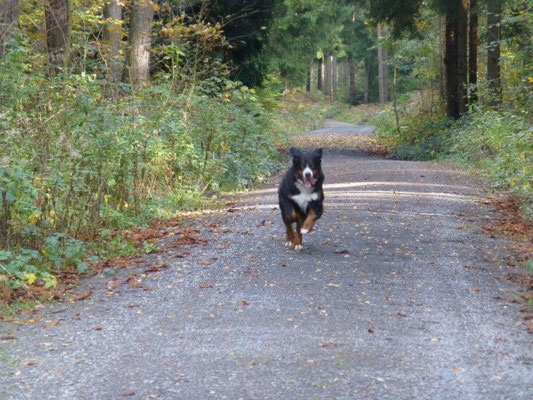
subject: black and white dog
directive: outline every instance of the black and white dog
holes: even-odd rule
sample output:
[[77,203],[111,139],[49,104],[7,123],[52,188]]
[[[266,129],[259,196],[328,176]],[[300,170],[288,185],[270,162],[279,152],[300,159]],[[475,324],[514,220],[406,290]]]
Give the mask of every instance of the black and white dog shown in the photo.
[[[323,202],[324,198],[323,187],[324,176],[321,169],[322,148],[307,153],[295,148],[291,148],[290,151],[293,158],[293,165],[286,173],[280,184],[278,192],[280,208],[283,220],[287,230],[287,238],[286,245],[292,247],[296,250],[302,249],[302,234],[310,232],[313,228],[316,221],[322,216],[323,210]],[[293,224],[296,224],[296,230],[293,229]]]

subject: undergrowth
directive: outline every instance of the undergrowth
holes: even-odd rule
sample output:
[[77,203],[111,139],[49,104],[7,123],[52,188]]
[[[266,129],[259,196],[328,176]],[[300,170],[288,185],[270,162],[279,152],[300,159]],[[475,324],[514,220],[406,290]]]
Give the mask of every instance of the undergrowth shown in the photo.
[[311,119],[307,109],[298,110],[298,94],[285,112],[281,98],[272,103],[273,91],[259,93],[223,78],[201,82],[194,91],[173,92],[165,81],[135,93],[128,85],[121,84],[118,97],[106,82],[91,75],[74,75],[66,79],[50,79],[43,70],[34,70],[31,52],[21,45],[2,61],[3,78],[0,85],[0,298],[9,303],[13,292],[34,287],[54,287],[57,276],[66,270],[87,271],[87,262],[131,254],[137,250],[115,231],[148,224],[152,220],[170,218],[179,212],[214,204],[221,193],[244,188],[277,168],[282,158],[276,146],[291,132],[312,127],[321,118],[317,112]]
[[389,157],[408,160],[439,160],[457,163],[486,175],[494,187],[507,191],[518,199],[522,205],[523,216],[528,220],[533,220],[533,130],[527,113],[518,109],[496,109],[485,106],[472,106],[468,114],[456,121],[445,118],[443,107],[437,104],[433,107],[425,107],[413,100],[412,98],[402,100],[399,107],[400,128],[398,129],[392,105],[388,104],[375,113],[370,119],[370,123],[376,126],[380,142],[393,149]]

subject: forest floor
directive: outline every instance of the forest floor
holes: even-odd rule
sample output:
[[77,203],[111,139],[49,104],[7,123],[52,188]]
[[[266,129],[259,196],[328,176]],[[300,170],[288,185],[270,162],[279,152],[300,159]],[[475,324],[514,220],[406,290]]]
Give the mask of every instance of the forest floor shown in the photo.
[[507,265],[512,243],[483,229],[497,217],[497,213],[486,201],[486,192],[467,173],[443,164],[389,160],[357,150],[338,149],[335,144],[340,136],[367,141],[373,128],[328,122],[328,128],[299,137],[298,143],[318,144],[317,134],[331,147],[324,149],[325,213],[314,232],[304,237],[304,249],[299,253],[284,247],[284,230],[277,206],[276,189],[279,175],[263,188],[240,195],[230,206],[187,221],[186,225],[168,224],[163,228],[161,252],[146,256],[111,277],[103,274],[83,281],[71,302],[54,302],[37,311],[32,324],[0,324],[0,397],[4,399],[106,399],[117,398],[204,399],[363,398],[386,399],[533,399],[533,345],[516,301],[520,287],[507,279],[508,274],[521,272]]

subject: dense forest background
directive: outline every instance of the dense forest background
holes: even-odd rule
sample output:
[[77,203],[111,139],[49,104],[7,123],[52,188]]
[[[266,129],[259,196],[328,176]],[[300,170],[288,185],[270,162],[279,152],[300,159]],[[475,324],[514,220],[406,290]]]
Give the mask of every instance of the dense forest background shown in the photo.
[[[495,185],[511,191],[521,203],[526,219],[532,217],[533,135],[531,127],[533,103],[533,6],[529,0],[377,0],[368,1],[288,0],[0,0],[0,297],[8,301],[16,291],[35,285],[54,287],[58,273],[75,270],[85,273],[89,262],[140,251],[117,230],[143,225],[213,201],[220,193],[243,188],[277,169],[288,134],[316,125],[324,115],[376,124],[380,138],[394,156],[409,159],[446,158],[464,162],[486,173]],[[381,103],[380,107],[364,108],[367,103]],[[139,250],[150,252],[148,243]]]

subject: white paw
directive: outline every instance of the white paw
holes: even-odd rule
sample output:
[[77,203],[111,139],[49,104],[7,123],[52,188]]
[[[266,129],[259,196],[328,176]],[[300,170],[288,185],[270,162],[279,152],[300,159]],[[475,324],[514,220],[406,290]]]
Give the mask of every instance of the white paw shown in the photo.
[[287,247],[291,247],[292,246],[292,242],[288,241],[286,242],[285,243],[286,248]]
[[318,193],[315,192],[311,194],[311,199],[313,200],[317,200],[318,198]]
[[297,251],[299,251],[303,249],[303,246],[301,245],[297,245],[293,248]]
[[307,229],[301,229],[300,233],[301,232],[302,234],[306,234],[310,231]]

